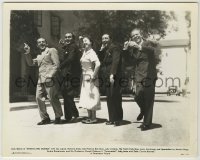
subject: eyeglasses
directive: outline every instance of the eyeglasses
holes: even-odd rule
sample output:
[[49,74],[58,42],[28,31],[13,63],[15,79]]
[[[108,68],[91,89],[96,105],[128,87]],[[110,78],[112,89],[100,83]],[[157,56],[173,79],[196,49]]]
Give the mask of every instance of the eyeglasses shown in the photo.
[[72,38],[72,36],[65,36],[65,38]]

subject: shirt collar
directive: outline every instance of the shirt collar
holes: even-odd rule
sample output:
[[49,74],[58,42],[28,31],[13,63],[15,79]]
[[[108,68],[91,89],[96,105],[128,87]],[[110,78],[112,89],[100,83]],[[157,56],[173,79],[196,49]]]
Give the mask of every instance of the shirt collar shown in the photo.
[[143,46],[142,45],[144,41],[142,38],[141,41],[139,45],[139,46]]
[[47,46],[43,52],[40,53],[44,54],[47,54],[49,50],[49,48]]
[[93,49],[92,48],[87,51],[84,51],[85,54],[89,54]]

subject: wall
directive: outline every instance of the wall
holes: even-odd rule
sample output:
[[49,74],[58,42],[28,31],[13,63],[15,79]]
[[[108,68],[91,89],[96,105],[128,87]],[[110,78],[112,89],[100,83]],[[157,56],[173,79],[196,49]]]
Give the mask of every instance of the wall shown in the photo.
[[184,84],[186,77],[186,54],[184,50],[184,48],[169,48],[167,49],[162,49],[162,60],[160,64],[160,68],[159,68],[162,72],[162,74],[158,74],[159,79],[158,80],[156,84],[156,91],[159,92],[166,92],[168,88],[168,87],[172,85],[171,80],[166,80],[170,77],[174,79],[174,85],[179,85],[178,80],[179,78],[180,82],[180,88],[181,90],[184,86]]

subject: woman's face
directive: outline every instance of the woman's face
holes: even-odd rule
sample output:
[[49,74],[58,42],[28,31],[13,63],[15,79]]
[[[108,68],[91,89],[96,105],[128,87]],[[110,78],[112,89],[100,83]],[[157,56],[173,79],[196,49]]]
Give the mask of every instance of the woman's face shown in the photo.
[[86,37],[84,38],[83,39],[83,44],[84,48],[87,48],[85,49],[90,48],[91,48],[91,41]]

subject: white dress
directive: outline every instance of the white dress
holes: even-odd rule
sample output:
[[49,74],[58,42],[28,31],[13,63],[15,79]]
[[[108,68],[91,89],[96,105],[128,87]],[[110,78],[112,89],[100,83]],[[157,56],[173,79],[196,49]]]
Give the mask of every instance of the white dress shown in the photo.
[[92,49],[91,49],[86,52],[84,52],[80,60],[82,68],[82,81],[80,97],[79,106],[89,110],[97,110],[101,109],[100,98],[99,88],[98,77],[96,80],[92,81],[91,80],[91,74],[92,76],[94,72],[95,62],[99,62],[99,60],[94,50]]

